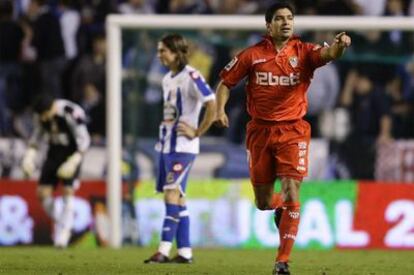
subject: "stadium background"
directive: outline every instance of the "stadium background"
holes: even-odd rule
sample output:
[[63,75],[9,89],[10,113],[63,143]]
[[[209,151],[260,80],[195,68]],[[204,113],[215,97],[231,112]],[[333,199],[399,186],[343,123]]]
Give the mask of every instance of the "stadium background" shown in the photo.
[[[414,209],[414,118],[413,108],[414,92],[414,32],[386,31],[352,32],[353,46],[340,61],[325,67],[316,74],[309,96],[309,114],[307,118],[313,125],[310,175],[303,185],[302,197],[303,213],[297,247],[314,249],[359,248],[414,249]],[[0,245],[51,244],[49,222],[35,198],[35,179],[25,180],[19,165],[32,127],[31,100],[40,92],[47,91],[79,103],[88,112],[90,132],[93,136],[93,146],[86,156],[82,173],[83,185],[77,194],[75,235],[72,241],[73,246],[106,246],[108,242],[108,223],[105,204],[105,115],[106,78],[105,73],[105,16],[111,13],[204,14],[262,14],[269,1],[228,0],[224,1],[139,1],[80,1],[0,0],[0,172]],[[227,130],[212,128],[202,140],[202,152],[197,160],[190,177],[189,202],[192,218],[193,243],[198,246],[252,247],[275,247],[277,240],[270,213],[256,212],[247,180],[248,175],[244,146],[244,127],[248,117],[244,109],[244,93],[241,86],[234,91],[228,109],[231,127]],[[122,70],[123,92],[123,160],[122,171],[124,176],[123,243],[143,246],[155,244],[159,235],[162,200],[152,190],[157,158],[153,149],[162,110],[160,81],[165,71],[155,57],[156,43],[163,31],[123,31]],[[212,87],[217,83],[218,72],[238,50],[257,41],[262,33],[254,32],[214,32],[206,30],[183,32],[192,41],[190,64],[201,70]],[[319,15],[414,16],[414,1],[388,0],[371,2],[367,0],[337,1],[295,1],[299,15]],[[44,10],[36,5],[44,2],[56,23],[55,32],[37,27],[37,20]],[[331,32],[300,33],[306,40],[321,43],[332,40]],[[392,121],[389,136],[379,129],[382,120]],[[55,43],[33,41],[32,37],[41,36],[46,32]],[[268,227],[256,226],[268,220]],[[13,3],[13,10],[8,10],[8,3]],[[349,93],[355,94],[349,101]]]

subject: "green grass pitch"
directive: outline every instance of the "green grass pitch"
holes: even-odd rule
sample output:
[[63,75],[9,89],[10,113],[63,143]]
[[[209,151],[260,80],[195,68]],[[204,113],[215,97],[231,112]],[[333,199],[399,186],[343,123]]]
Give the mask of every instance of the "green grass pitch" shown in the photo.
[[[70,248],[66,250],[57,250],[51,247],[1,247],[0,252],[0,274],[54,274],[58,275],[73,274],[91,274],[95,275],[108,274],[151,274],[170,275],[193,274],[244,274],[248,275],[271,274],[275,251],[266,249],[262,250],[242,249],[194,249],[195,263],[190,265],[176,264],[155,264],[145,265],[142,261],[154,252],[154,248],[133,247],[116,250],[108,249]],[[294,251],[292,256],[291,271],[293,275],[334,275],[338,274],[373,275],[387,274],[404,275],[414,275],[414,251],[347,251],[333,250],[331,251]]]

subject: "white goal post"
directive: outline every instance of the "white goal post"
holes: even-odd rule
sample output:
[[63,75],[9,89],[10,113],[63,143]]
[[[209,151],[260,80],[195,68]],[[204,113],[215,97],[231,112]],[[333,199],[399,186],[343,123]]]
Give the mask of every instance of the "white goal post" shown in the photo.
[[[107,83],[107,97],[106,101],[107,111],[107,158],[108,162],[107,185],[107,200],[110,228],[110,246],[118,249],[121,245],[121,161],[122,150],[121,139],[122,124],[121,115],[121,69],[122,29],[156,29],[160,30],[169,29],[203,29],[226,30],[265,30],[265,23],[264,16],[230,16],[186,15],[182,16],[174,15],[109,15],[106,21],[107,45],[107,63],[106,67]],[[357,16],[295,16],[295,30],[338,30],[351,31],[374,30],[401,30],[414,31],[414,18],[406,17],[379,17]]]

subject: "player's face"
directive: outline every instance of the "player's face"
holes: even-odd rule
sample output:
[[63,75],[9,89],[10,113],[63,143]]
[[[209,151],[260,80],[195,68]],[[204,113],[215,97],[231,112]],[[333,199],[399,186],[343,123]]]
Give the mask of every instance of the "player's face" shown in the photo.
[[292,35],[293,33],[294,17],[290,10],[286,8],[284,8],[276,11],[271,22],[267,24],[267,28],[269,33],[272,37],[277,39],[284,40],[289,39]]
[[157,56],[162,64],[170,69],[176,65],[177,61],[177,54],[173,52],[161,42],[158,42],[157,52]]

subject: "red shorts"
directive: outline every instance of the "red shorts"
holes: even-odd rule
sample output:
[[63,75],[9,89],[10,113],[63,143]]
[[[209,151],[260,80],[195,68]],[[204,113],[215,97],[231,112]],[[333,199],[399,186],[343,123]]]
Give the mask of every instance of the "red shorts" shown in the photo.
[[310,138],[310,124],[303,120],[299,120],[283,122],[270,122],[253,119],[247,124],[247,139],[246,141],[250,175],[251,180],[253,185],[257,185],[273,183],[277,177],[289,177],[301,180],[307,175],[308,165],[308,157]]

